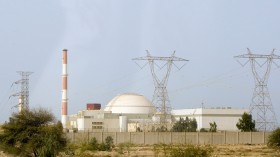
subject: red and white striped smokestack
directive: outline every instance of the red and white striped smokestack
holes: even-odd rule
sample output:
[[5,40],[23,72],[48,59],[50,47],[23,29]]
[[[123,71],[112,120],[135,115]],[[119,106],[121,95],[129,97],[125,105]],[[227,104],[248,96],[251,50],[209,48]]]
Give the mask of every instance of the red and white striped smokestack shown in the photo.
[[63,128],[67,128],[68,119],[67,116],[68,112],[67,114],[68,109],[67,108],[68,104],[67,91],[67,75],[68,77],[67,70],[67,49],[63,49],[63,53],[62,66],[62,103],[61,122],[63,126]]

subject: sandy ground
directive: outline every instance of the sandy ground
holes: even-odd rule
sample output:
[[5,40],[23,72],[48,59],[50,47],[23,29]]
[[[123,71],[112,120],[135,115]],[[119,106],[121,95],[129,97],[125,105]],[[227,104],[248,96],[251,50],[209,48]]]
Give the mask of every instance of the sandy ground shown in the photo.
[[[213,150],[212,157],[280,157],[280,151],[276,151],[267,147],[266,145],[215,145],[217,146],[212,146]],[[107,156],[116,157],[164,157],[164,153],[162,152],[157,155],[155,153],[152,146],[143,146],[141,147],[131,147],[129,151],[125,150],[124,149],[123,154],[120,154],[115,150],[111,152],[96,152],[92,153],[90,152],[86,152],[87,155],[99,157],[104,156],[109,157]]]
[[[280,151],[277,151],[269,148],[265,145],[215,145],[217,146],[212,146],[213,150],[212,157],[280,157]],[[153,149],[153,146],[137,146],[135,147],[125,148],[122,154],[119,153],[116,147],[112,152],[101,152],[103,151],[95,152],[91,152],[87,151],[82,154],[75,156],[81,156],[81,157],[85,156],[87,157],[91,156],[96,157],[145,157],[164,157],[164,153],[162,152],[157,155],[155,153]],[[12,157],[11,155],[7,155],[2,151],[0,151],[0,157]],[[69,157],[71,156],[66,156]]]
[[13,157],[10,155],[5,154],[3,151],[0,151],[0,157]]
[[237,157],[241,156],[252,157],[280,157],[280,152],[273,149],[268,148],[266,145],[219,145],[214,148],[213,156],[222,157]]

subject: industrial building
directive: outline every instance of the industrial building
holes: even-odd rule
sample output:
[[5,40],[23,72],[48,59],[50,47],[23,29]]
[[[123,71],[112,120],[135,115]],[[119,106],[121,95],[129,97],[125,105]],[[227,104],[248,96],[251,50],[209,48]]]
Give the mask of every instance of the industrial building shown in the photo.
[[[160,126],[159,117],[156,112],[155,108],[149,100],[142,95],[133,93],[124,93],[126,94],[121,94],[113,98],[107,105],[104,109],[101,109],[101,105],[92,103],[87,105],[86,109],[75,114],[69,116],[69,123],[68,128],[71,130],[76,129],[79,131],[93,131],[100,132],[98,131],[111,132],[125,132],[148,131],[153,131]],[[210,127],[209,123],[215,122],[218,126],[218,130],[228,130],[233,131],[237,130],[236,124],[241,117],[244,112],[249,112],[245,109],[233,109],[229,107],[221,107],[219,108],[212,108],[208,109],[204,108],[190,109],[182,109],[172,110],[172,116],[176,120],[187,117],[196,119],[198,126],[198,131],[202,128],[209,129]],[[169,126],[173,125],[170,122]]]
[[238,121],[244,113],[245,112],[249,113],[248,109],[234,109],[230,107],[217,107],[215,108],[206,108],[186,109],[180,109],[172,110],[172,115],[176,118],[174,119],[179,120],[180,116],[182,118],[188,117],[191,118],[195,118],[197,122],[197,129],[200,130],[201,128],[208,129],[210,128],[210,123],[214,123],[214,121],[217,125],[217,129],[219,130],[236,131],[238,130],[236,126],[236,125]]
[[[68,115],[68,108],[67,83],[68,79],[67,64],[67,49],[64,48],[62,58],[62,91],[61,114],[61,121],[64,129],[83,131],[93,131],[116,132],[125,132],[148,131],[154,131],[161,126],[160,122],[160,118],[162,114],[157,112],[155,107],[144,95],[133,93],[127,93],[118,95],[109,102],[103,110],[100,103],[89,103],[84,110],[80,111],[76,114]],[[196,119],[198,126],[198,130],[202,128],[206,129],[210,127],[209,123],[215,122],[218,126],[218,130],[237,130],[236,124],[244,112],[248,112],[248,110],[227,108],[213,108],[209,109],[201,108],[196,109],[179,109],[171,111],[171,115],[167,116],[165,125],[167,129],[171,128],[173,123],[181,117],[183,118],[187,117]]]
[[138,130],[145,131],[149,130],[153,123],[157,123],[157,119],[155,115],[155,108],[149,100],[142,95],[133,93],[124,93],[126,94],[121,94],[112,99],[104,109],[93,107],[88,107],[96,104],[87,104],[87,110],[80,111],[76,114],[69,116],[69,126],[68,124],[69,129],[77,129],[80,131],[88,131],[86,130],[95,131],[118,132],[136,132],[138,128]]

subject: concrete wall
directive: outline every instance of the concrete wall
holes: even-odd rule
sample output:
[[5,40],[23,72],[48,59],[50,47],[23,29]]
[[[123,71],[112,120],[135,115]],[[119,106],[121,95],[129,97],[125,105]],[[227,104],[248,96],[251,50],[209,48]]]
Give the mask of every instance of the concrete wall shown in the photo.
[[115,144],[124,143],[144,144],[150,145],[163,143],[166,144],[264,144],[267,142],[268,136],[272,133],[268,132],[222,132],[218,133],[200,132],[79,132],[77,133],[67,133],[67,136],[71,142],[76,143],[88,143],[91,138],[95,137],[99,143],[105,142],[106,137],[111,136],[113,139]]

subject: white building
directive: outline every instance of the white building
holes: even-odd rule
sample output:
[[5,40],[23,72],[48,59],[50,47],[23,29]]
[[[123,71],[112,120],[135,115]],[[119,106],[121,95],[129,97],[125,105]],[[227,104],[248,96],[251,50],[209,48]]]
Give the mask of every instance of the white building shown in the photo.
[[152,120],[156,110],[152,103],[142,95],[130,93],[125,93],[127,94],[122,94],[117,96],[110,101],[104,110],[87,110],[79,111],[77,114],[69,116],[70,124],[71,127],[68,129],[78,129],[78,131],[94,131],[117,132],[134,132],[138,129],[145,131],[149,129],[147,124],[153,123]]
[[198,131],[202,128],[208,129],[210,128],[210,124],[208,123],[213,123],[214,121],[217,125],[217,129],[219,130],[223,130],[234,131],[238,130],[236,126],[237,123],[244,113],[245,112],[249,113],[247,109],[233,109],[230,107],[219,107],[215,108],[207,108],[187,109],[182,109],[172,110],[172,115],[174,116],[177,121],[180,117],[183,118],[187,117],[196,119],[198,126]]
[[[150,131],[154,131],[160,127],[159,120],[159,115],[157,115],[155,108],[149,100],[142,95],[130,93],[126,93],[117,96],[112,99],[104,109],[89,109],[77,112],[79,113],[72,115],[68,117],[70,126],[69,129],[76,129],[79,131],[93,131],[116,132],[123,132]],[[221,108],[214,108],[210,109],[200,108],[195,109],[180,109],[172,111],[172,116],[178,121],[180,117],[184,118],[187,117],[196,119],[198,126],[198,131],[202,128],[209,129],[211,123],[216,122],[218,130],[237,130],[236,124],[241,117],[244,112],[248,112],[248,110],[243,109]],[[172,125],[170,118],[170,123],[166,126],[170,129]]]

